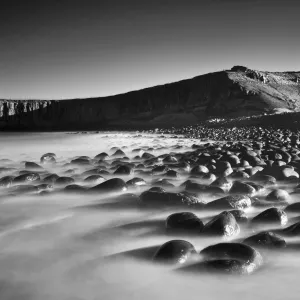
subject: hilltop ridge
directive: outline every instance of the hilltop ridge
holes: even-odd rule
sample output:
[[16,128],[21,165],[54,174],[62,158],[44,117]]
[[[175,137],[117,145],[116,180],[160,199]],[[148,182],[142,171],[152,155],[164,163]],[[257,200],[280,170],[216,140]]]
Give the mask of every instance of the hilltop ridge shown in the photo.
[[104,127],[117,126],[124,129],[124,126],[141,128],[145,127],[170,126],[193,124],[214,116],[231,117],[249,116],[257,114],[279,111],[300,111],[300,72],[293,71],[289,72],[270,72],[253,70],[243,66],[235,66],[231,69],[202,75],[189,79],[107,97],[64,100],[0,100],[0,129],[5,130],[77,130],[100,129]]

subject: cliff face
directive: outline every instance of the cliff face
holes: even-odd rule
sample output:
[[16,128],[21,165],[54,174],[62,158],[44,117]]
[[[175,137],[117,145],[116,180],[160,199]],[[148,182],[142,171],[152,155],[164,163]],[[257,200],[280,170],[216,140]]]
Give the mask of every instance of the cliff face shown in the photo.
[[0,100],[0,129],[5,130],[75,130],[100,129],[104,127],[114,126],[143,127],[168,126],[192,124],[209,116],[216,116],[225,115],[234,116],[249,115],[271,110],[275,108],[284,108],[294,111],[300,109],[300,72],[288,72],[280,73],[262,72],[250,70],[244,67],[235,67],[230,70],[208,74],[174,83],[158,86],[114,96],[98,98],[66,100]]

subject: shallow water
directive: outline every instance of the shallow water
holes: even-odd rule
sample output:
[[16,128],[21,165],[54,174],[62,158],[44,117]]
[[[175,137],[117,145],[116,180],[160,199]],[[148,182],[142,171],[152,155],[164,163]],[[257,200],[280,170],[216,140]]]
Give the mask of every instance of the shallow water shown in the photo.
[[[155,251],[156,246],[174,238],[181,238],[192,242],[198,251],[211,244],[220,242],[220,238],[212,238],[166,235],[162,228],[164,221],[173,210],[143,210],[137,207],[114,204],[112,199],[96,196],[55,195],[47,197],[28,196],[2,199],[0,203],[0,279],[1,299],[61,299],[140,299],[231,299],[298,299],[300,290],[298,279],[300,272],[300,256],[298,251],[292,251],[266,253],[265,267],[248,277],[190,274],[179,272],[174,268],[151,265],[151,257]],[[73,134],[59,133],[5,134],[0,134],[1,152],[0,158],[9,158],[19,163],[25,160],[38,162],[41,155],[47,152],[55,152],[60,163],[73,157],[81,155],[93,156],[103,151],[111,152],[109,148],[127,146],[123,150],[129,157],[133,157],[132,149],[148,146],[159,148],[160,145],[167,148],[153,151],[156,155],[173,151],[183,151],[198,141],[168,137],[164,139],[157,135],[149,135],[142,137],[135,133]],[[197,211],[196,214],[202,219],[213,216],[212,212]],[[249,230],[243,229],[238,239],[250,235]],[[183,145],[182,149],[175,150],[171,147],[178,144]],[[247,213],[252,216],[258,212],[250,209]]]

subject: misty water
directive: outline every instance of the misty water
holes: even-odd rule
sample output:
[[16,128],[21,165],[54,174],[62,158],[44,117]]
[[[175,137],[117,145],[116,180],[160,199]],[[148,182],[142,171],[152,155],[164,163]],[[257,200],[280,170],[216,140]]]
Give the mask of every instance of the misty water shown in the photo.
[[[249,276],[237,276],[187,273],[178,271],[176,267],[159,266],[150,262],[156,247],[172,239],[184,239],[191,242],[198,251],[211,244],[221,242],[220,238],[204,238],[203,236],[167,235],[164,230],[164,220],[175,210],[167,209],[144,209],[133,203],[120,203],[114,198],[97,195],[77,195],[55,194],[51,196],[28,195],[24,196],[6,197],[5,192],[1,192],[0,213],[0,291],[1,299],[57,299],[61,300],[98,299],[221,299],[298,299],[300,290],[298,275],[300,275],[300,257],[298,251],[272,251],[264,253],[265,264],[261,269]],[[103,151],[112,154],[111,147],[120,147],[130,159],[138,153],[131,153],[134,148],[153,147],[153,154],[188,151],[193,143],[200,141],[177,137],[165,136],[125,132],[121,133],[83,134],[51,133],[1,133],[0,138],[1,148],[0,159],[9,159],[14,162],[1,160],[3,166],[15,167],[24,171],[24,161],[33,161],[38,163],[41,156],[48,152],[54,152],[57,157],[57,165],[61,166],[77,156],[85,155],[92,158]],[[216,213],[198,210],[194,212],[203,220],[207,220]],[[251,235],[250,229],[242,228],[238,239]],[[187,178],[183,175],[180,179],[173,180],[176,187]],[[257,214],[258,210],[252,208],[247,211],[248,216]],[[46,167],[47,170],[58,173],[63,169]],[[139,194],[145,189],[141,188],[132,192]],[[127,180],[140,175],[132,175],[123,178]],[[153,179],[145,177],[147,183]],[[176,145],[184,146],[177,150]],[[78,174],[83,172],[79,167]]]

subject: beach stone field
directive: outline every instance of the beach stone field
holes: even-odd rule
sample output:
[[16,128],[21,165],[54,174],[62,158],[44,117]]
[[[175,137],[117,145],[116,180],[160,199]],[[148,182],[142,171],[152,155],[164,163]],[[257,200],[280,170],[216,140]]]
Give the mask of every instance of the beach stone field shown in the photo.
[[[56,153],[44,153],[38,161],[24,161],[17,164],[8,159],[1,159],[1,176],[0,183],[2,196],[8,199],[26,195],[42,199],[57,194],[80,197],[97,196],[115,200],[106,206],[135,207],[141,210],[158,209],[167,212],[170,208],[170,213],[160,225],[158,229],[166,235],[187,235],[186,239],[174,238],[161,245],[156,245],[148,259],[154,263],[174,265],[180,270],[190,272],[216,272],[238,274],[249,274],[264,267],[264,257],[268,255],[268,251],[287,251],[299,245],[288,240],[300,235],[300,201],[296,202],[300,195],[299,173],[300,163],[298,137],[294,135],[281,143],[269,141],[208,142],[191,145],[189,149],[182,150],[184,141],[168,148],[156,147],[154,142],[151,146],[131,149],[126,146],[113,147],[92,157],[84,155],[64,158],[64,161],[57,161]],[[207,237],[212,235],[218,238],[219,242],[197,251],[187,236]],[[204,211],[212,212],[210,218],[201,219],[198,214]],[[247,238],[240,238],[243,231],[248,233]],[[156,140],[157,144],[166,137],[159,136]],[[154,155],[156,149],[166,153]],[[253,211],[258,212],[252,217]]]

